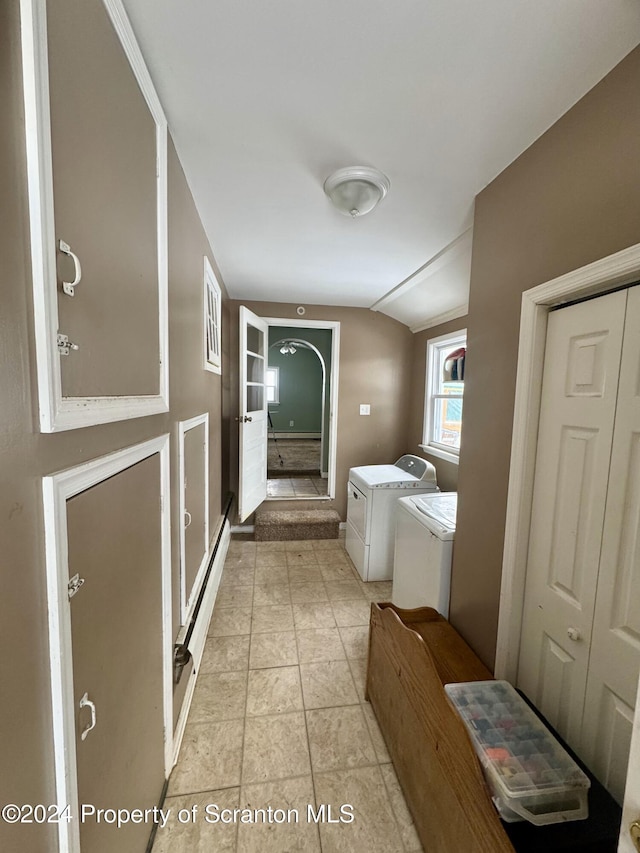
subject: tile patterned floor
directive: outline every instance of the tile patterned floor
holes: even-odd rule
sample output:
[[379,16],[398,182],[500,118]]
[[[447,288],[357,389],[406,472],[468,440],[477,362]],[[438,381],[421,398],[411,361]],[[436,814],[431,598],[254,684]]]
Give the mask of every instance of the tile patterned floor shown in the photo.
[[306,476],[298,476],[296,477],[289,477],[269,478],[267,481],[267,498],[282,499],[315,499],[327,496],[328,480],[320,477]]
[[[340,540],[260,542],[231,541],[178,764],[172,774],[164,808],[172,811],[166,827],[158,831],[153,853],[315,853],[411,853],[422,850],[373,712],[364,697],[370,601],[390,598],[390,583],[361,583]],[[290,813],[289,822],[211,823],[223,809],[270,809]],[[354,806],[353,823],[308,822],[308,806],[315,808],[330,803],[334,818],[344,803]],[[180,824],[176,814],[193,815]]]

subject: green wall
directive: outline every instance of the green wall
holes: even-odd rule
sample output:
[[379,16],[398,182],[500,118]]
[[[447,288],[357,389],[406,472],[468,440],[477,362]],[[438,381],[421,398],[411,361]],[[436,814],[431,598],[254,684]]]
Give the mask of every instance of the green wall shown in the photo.
[[328,459],[328,438],[332,331],[327,329],[314,329],[269,326],[269,349],[268,366],[279,368],[280,404],[270,404],[269,409],[275,431],[279,433],[320,433],[322,413],[322,368],[319,358],[314,351],[301,347],[292,355],[281,355],[278,346],[271,346],[279,341],[290,338],[307,341],[317,347],[323,357],[326,367],[325,410],[325,444],[322,465],[323,471],[327,471]]

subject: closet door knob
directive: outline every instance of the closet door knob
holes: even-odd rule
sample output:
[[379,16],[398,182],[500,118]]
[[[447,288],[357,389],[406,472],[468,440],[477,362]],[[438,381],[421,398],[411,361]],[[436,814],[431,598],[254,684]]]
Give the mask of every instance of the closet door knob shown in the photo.
[[581,638],[580,632],[575,627],[569,627],[567,630],[567,635],[571,641],[579,641]]

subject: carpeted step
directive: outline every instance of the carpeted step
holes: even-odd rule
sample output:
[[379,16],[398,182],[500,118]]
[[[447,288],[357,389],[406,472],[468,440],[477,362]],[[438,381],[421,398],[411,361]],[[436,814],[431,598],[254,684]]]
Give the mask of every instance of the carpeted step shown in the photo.
[[256,512],[255,521],[255,541],[268,541],[322,539],[338,539],[340,518],[336,510],[268,510],[260,509]]

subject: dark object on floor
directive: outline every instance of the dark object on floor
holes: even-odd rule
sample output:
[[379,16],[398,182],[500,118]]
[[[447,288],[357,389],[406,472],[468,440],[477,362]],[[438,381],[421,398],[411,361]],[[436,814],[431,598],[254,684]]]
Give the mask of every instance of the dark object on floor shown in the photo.
[[256,513],[255,520],[255,541],[266,541],[318,539],[338,539],[340,518],[336,510],[291,510],[271,511],[259,509]]

